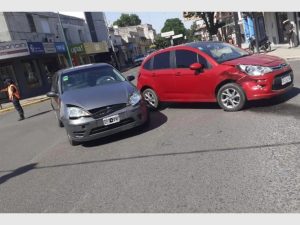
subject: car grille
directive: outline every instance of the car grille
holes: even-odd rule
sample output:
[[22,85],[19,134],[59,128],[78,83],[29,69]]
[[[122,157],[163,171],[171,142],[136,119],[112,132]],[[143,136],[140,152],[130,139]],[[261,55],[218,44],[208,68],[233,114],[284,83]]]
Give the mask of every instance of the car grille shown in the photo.
[[273,71],[275,70],[279,70],[284,68],[288,66],[288,64],[284,63],[282,64],[281,64],[277,66],[271,67]]
[[[272,90],[278,90],[283,89],[291,85],[292,84],[294,79],[292,71],[290,71],[292,70],[288,71],[279,75],[275,76],[274,80],[273,81]],[[281,80],[284,76],[288,75],[289,74],[290,74],[292,79],[292,81],[284,85],[282,85]]]
[[100,127],[94,128],[90,131],[90,135],[96,134],[101,132],[116,128],[120,127],[121,126],[129,124],[135,121],[134,120],[133,118],[128,118],[126,119],[120,121],[120,122],[106,126],[102,126]]
[[126,103],[123,103],[119,104],[111,105],[103,107],[90,110],[88,111],[92,114],[92,118],[96,119],[101,118],[112,113],[121,109],[125,108],[127,105]]

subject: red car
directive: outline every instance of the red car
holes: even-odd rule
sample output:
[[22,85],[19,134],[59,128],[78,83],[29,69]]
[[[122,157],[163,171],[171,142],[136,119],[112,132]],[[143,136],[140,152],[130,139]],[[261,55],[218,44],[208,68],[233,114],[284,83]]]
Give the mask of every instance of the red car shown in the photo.
[[290,66],[285,60],[278,57],[267,55],[251,54],[239,48],[229,44],[221,42],[194,42],[183,45],[176,46],[161,50],[153,53],[146,58],[142,64],[139,73],[137,86],[144,98],[152,107],[157,108],[160,102],[217,102],[225,111],[236,111],[241,110],[247,100],[267,99],[284,93],[293,87],[293,72]]

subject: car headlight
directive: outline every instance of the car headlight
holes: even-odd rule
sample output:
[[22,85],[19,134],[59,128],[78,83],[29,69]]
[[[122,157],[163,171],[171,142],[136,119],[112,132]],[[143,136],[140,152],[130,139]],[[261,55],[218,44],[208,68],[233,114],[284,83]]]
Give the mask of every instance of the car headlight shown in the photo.
[[82,109],[78,107],[68,107],[67,109],[68,117],[71,119],[76,119],[82,117],[90,116],[90,113],[89,113]]
[[138,92],[134,92],[129,98],[129,104],[133,106],[139,103],[142,98],[140,94]]
[[261,66],[247,65],[238,65],[238,68],[243,72],[249,75],[254,76],[260,76],[273,71],[272,68],[268,67]]

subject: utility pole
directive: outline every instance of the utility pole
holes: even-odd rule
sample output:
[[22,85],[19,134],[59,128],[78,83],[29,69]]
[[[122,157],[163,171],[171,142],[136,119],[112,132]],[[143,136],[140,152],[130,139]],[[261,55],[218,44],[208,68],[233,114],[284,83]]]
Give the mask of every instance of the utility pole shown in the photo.
[[72,67],[74,66],[72,60],[69,49],[67,41],[65,36],[64,31],[60,17],[59,11],[58,13],[58,18],[61,29],[62,35],[63,35],[63,39],[67,49],[67,51],[69,63],[71,66]]
[[108,34],[108,37],[113,51],[115,60],[116,60],[117,67],[120,71],[121,67],[120,69],[120,64],[116,54],[113,42],[112,42],[110,33],[106,17],[106,16],[103,12],[104,16],[105,22]]
[[238,23],[239,19],[238,14],[238,12],[233,12],[234,19],[234,23],[235,29],[236,39],[238,47],[241,47],[241,34],[240,27]]

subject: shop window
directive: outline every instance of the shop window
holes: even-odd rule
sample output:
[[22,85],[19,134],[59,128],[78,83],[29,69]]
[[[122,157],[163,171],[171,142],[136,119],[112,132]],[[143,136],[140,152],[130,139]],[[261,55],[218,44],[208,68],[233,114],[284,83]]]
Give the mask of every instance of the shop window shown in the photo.
[[40,73],[38,69],[36,61],[26,61],[24,62],[23,63],[24,69],[24,73],[28,87],[30,88],[34,88],[41,87],[42,85],[42,83]]

